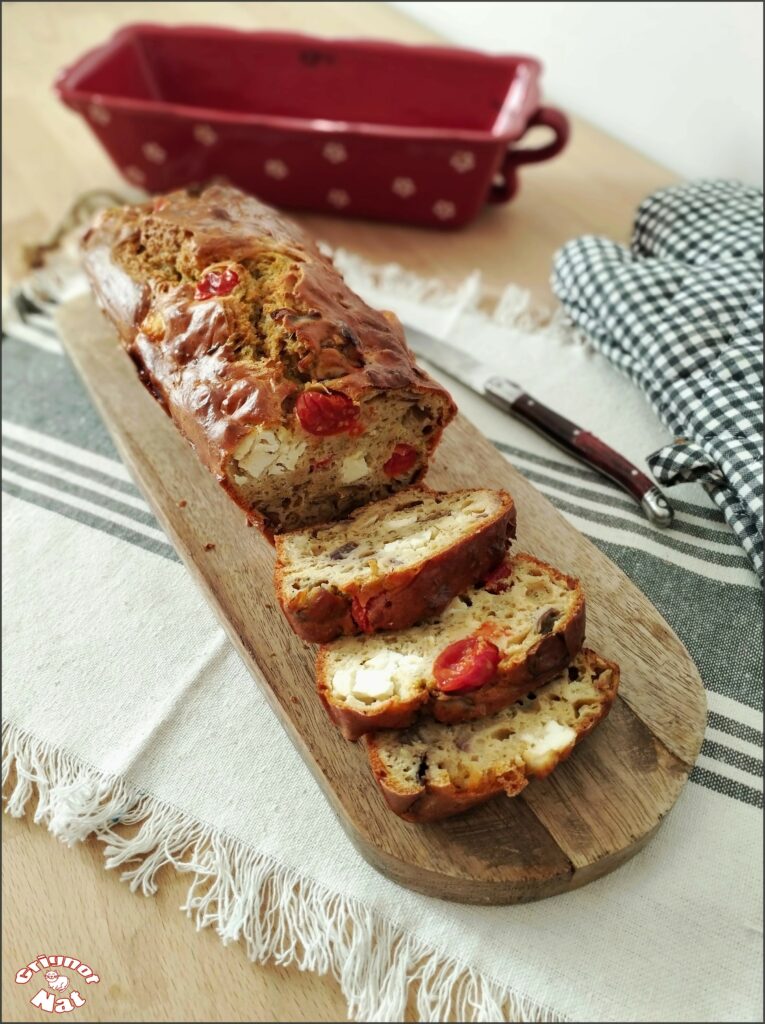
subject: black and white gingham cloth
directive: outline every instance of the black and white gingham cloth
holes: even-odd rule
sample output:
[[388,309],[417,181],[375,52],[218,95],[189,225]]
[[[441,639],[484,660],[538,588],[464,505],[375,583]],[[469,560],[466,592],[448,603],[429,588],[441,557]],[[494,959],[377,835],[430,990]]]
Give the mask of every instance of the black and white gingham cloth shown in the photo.
[[656,479],[665,484],[699,479],[721,509],[761,577],[763,572],[763,421],[762,416],[763,350],[762,271],[763,191],[731,181],[710,181],[670,187],[647,198],[637,210],[630,249],[603,238],[585,237],[571,241],[559,251],[554,260],[553,288],[574,324],[583,330],[597,348],[623,370],[644,390],[657,413],[679,440],[647,457]]

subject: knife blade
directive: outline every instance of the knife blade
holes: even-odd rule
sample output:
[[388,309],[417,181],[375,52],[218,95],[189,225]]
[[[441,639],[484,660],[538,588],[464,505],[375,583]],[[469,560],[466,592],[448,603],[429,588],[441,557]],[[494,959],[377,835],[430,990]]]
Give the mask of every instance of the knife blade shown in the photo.
[[473,356],[412,326],[405,325],[407,342],[416,354],[483,397],[502,410],[520,419],[563,449],[616,483],[640,504],[648,520],[661,528],[671,525],[674,513],[665,496],[649,477],[594,435],[534,399],[518,384],[502,376]]

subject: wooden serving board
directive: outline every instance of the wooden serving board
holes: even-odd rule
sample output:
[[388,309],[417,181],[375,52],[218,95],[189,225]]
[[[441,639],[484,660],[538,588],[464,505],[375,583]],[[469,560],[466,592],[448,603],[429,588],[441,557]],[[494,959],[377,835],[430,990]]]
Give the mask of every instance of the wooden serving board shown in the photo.
[[131,473],[326,796],[354,845],[373,866],[398,884],[441,898],[470,903],[501,904],[534,900],[574,889],[618,867],[646,843],[676,799],[700,750],[706,718],[706,699],[699,675],[688,653],[660,615],[630,580],[575,528],[462,416],[448,428],[428,477],[430,486],[446,489],[473,486],[505,487],[513,494],[518,510],[517,550],[526,550],[581,578],[588,600],[587,643],[622,665],[621,693],[607,719],[548,780],[532,782],[517,799],[499,797],[463,816],[428,825],[407,825],[388,810],[367,766],[363,745],[346,742],[331,724],[314,692],[314,649],[293,635],[278,607],[272,584],[274,552],[256,529],[248,529],[242,512],[232,503],[139,382],[134,367],[90,298],[83,296],[58,312],[62,338]]

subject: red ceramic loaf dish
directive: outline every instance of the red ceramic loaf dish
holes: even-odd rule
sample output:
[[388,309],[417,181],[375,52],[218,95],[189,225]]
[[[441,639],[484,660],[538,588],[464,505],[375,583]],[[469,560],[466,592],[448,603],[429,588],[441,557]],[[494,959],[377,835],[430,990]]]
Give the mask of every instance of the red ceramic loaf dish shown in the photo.
[[[525,56],[491,56],[461,49],[360,40],[329,40],[293,33],[239,31],[210,27],[137,24],[127,26],[59,74],[55,86],[62,101],[82,115],[126,180],[153,193],[221,177],[277,206],[449,228],[467,224],[487,202],[505,202],[517,189],[517,167],[554,157],[565,145],[569,126],[561,111],[540,106],[540,62]],[[553,140],[537,149],[518,149],[513,146],[532,125],[546,125],[554,132]]]

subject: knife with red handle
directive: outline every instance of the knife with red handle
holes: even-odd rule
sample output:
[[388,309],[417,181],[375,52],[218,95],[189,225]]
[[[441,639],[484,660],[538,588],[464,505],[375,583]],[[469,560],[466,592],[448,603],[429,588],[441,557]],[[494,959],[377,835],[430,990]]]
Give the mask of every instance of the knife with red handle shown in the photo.
[[406,330],[407,340],[414,352],[487,399],[499,408],[522,420],[556,444],[620,486],[640,504],[647,518],[657,526],[666,527],[672,524],[673,511],[664,495],[649,477],[594,435],[532,398],[520,386],[496,373],[469,354],[407,325]]

